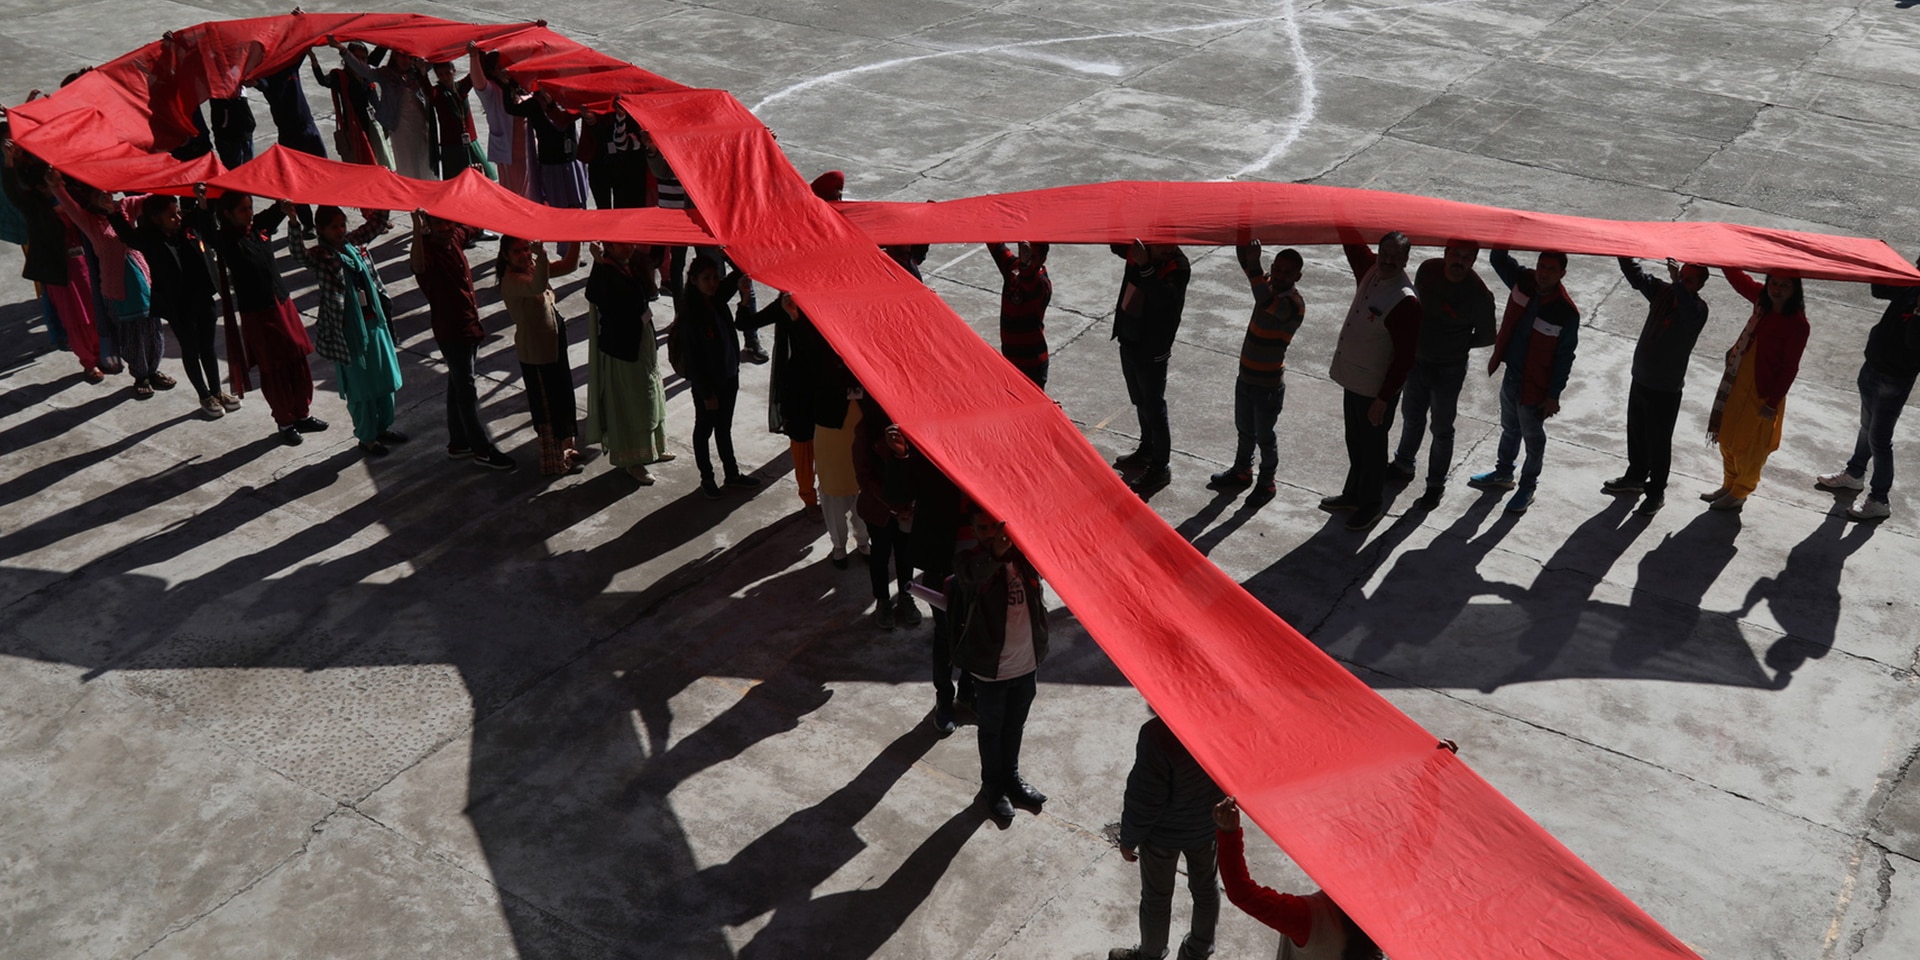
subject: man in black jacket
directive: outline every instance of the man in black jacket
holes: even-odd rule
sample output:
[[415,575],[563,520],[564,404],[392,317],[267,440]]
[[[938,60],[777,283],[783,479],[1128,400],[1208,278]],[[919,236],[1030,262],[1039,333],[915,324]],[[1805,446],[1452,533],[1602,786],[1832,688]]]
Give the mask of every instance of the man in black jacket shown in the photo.
[[1672,436],[1680,407],[1691,354],[1709,316],[1709,307],[1698,294],[1709,276],[1706,267],[1692,263],[1683,267],[1670,257],[1666,262],[1669,281],[1663,281],[1646,273],[1634,258],[1620,257],[1619,264],[1626,281],[1649,301],[1649,310],[1636,344],[1626,411],[1628,465],[1623,476],[1603,482],[1602,491],[1611,494],[1645,494],[1637,513],[1649,517],[1661,509],[1670,469]]
[[1136,409],[1140,433],[1139,448],[1114,460],[1116,468],[1145,468],[1131,484],[1135,492],[1148,493],[1170,483],[1170,424],[1165,394],[1171,350],[1182,318],[1186,290],[1191,273],[1190,263],[1178,246],[1167,244],[1147,245],[1136,239],[1131,245],[1111,244],[1112,252],[1127,259],[1125,278],[1117,299],[1113,338],[1119,342],[1121,365],[1130,400]]
[[1004,523],[981,511],[973,522],[979,545],[956,557],[953,584],[946,601],[953,631],[955,664],[975,677],[975,707],[982,772],[980,799],[1002,823],[1012,820],[1014,803],[1036,811],[1048,798],[1021,778],[1019,760],[1025,722],[1035,694],[1037,669],[1047,656],[1047,613],[1038,573],[1012,543]]
[[[1873,284],[1872,296],[1889,301],[1881,319],[1870,331],[1865,350],[1865,359],[1857,379],[1861,400],[1861,421],[1853,454],[1842,472],[1820,476],[1815,485],[1822,489],[1841,491],[1867,490],[1867,497],[1847,510],[1853,520],[1880,520],[1890,515],[1889,497],[1894,475],[1893,433],[1898,419],[1920,373],[1920,317],[1915,316],[1920,304],[1920,287]],[[1869,460],[1874,469],[1870,488],[1865,481]]]
[[1123,859],[1140,864],[1141,880],[1139,946],[1110,950],[1109,960],[1158,960],[1166,955],[1177,864],[1184,855],[1193,907],[1190,931],[1179,948],[1179,960],[1200,960],[1211,955],[1220,906],[1212,808],[1224,795],[1160,717],[1154,716],[1140,727],[1134,765],[1127,782],[1119,840]]

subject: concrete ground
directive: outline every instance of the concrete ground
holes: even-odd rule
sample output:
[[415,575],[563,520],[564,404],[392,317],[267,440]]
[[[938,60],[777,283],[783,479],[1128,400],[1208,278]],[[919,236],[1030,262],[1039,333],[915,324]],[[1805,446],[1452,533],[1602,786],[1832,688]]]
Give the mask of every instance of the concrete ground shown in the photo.
[[[970,806],[976,760],[969,731],[940,740],[927,724],[926,630],[874,630],[864,571],[831,568],[820,528],[800,518],[783,443],[761,430],[766,368],[748,368],[737,433],[745,462],[772,483],[757,495],[701,500],[685,447],[692,416],[676,383],[669,422],[682,457],[644,490],[602,462],[558,483],[541,480],[508,335],[485,347],[484,412],[521,469],[498,475],[442,459],[442,373],[404,269],[403,241],[376,248],[406,307],[401,425],[416,441],[377,463],[357,456],[325,364],[316,411],[336,426],[295,449],[275,444],[263,400],[205,423],[181,390],[135,403],[124,377],[91,387],[48,344],[11,251],[0,258],[0,928],[5,958],[257,957],[1098,957],[1133,940],[1137,881],[1110,839],[1143,703],[1064,609],[1030,726],[1026,770],[1054,800],[1001,831]],[[1705,958],[1906,960],[1920,954],[1920,685],[1916,683],[1917,503],[1896,488],[1892,520],[1862,527],[1811,482],[1851,451],[1860,345],[1878,310],[1862,286],[1808,284],[1814,332],[1765,483],[1741,516],[1703,513],[1690,494],[1717,485],[1716,453],[1699,442],[1718,367],[1746,312],[1718,279],[1682,416],[1671,505],[1649,521],[1597,489],[1622,467],[1622,398],[1643,305],[1607,258],[1575,257],[1568,280],[1588,323],[1537,507],[1516,520],[1460,482],[1491,463],[1496,402],[1489,382],[1471,377],[1447,501],[1354,536],[1313,506],[1342,482],[1337,390],[1323,377],[1349,284],[1335,250],[1308,250],[1309,321],[1295,344],[1278,499],[1258,508],[1200,487],[1231,453],[1230,379],[1248,304],[1230,253],[1200,250],[1174,371],[1175,482],[1152,505],[1227,571],[1420,722]],[[1372,187],[1566,213],[1655,220],[1713,219],[1873,236],[1919,253],[1920,13],[1908,2],[1581,0],[1264,0],[1228,7],[1175,0],[577,2],[548,8],[474,0],[400,5],[460,20],[545,15],[558,30],[682,82],[729,88],[774,127],[801,173],[846,169],[853,198],[933,199],[1095,180],[1246,177]],[[276,3],[12,0],[0,25],[0,88],[9,100],[194,21],[283,11]],[[1057,250],[1052,393],[1103,452],[1132,446],[1106,320],[1119,270],[1104,249]],[[977,249],[936,247],[927,263],[933,288],[990,334],[998,280]],[[1228,907],[1219,956],[1268,956],[1274,934]],[[1310,885],[1275,847],[1254,839],[1254,873],[1282,890]],[[573,362],[584,378],[583,323],[574,322]],[[586,312],[574,282],[563,310]]]

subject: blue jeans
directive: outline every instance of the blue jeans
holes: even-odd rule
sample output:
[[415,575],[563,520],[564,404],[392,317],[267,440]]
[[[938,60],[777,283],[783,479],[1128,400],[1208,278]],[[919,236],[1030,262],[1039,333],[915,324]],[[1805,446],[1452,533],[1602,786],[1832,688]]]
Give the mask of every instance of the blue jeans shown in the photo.
[[1521,403],[1522,375],[1511,365],[1501,387],[1500,404],[1502,433],[1498,445],[1498,471],[1505,474],[1512,474],[1523,440],[1525,447],[1525,460],[1519,478],[1519,486],[1530,489],[1535,487],[1542,468],[1546,439],[1544,411],[1542,405]]
[[1442,485],[1452,462],[1458,401],[1466,377],[1467,360],[1452,363],[1416,362],[1403,388],[1402,403],[1403,430],[1392,463],[1411,471],[1416,464],[1421,440],[1428,427],[1430,412],[1432,441],[1427,479],[1428,486]]
[[1854,452],[1846,466],[1846,472],[1856,478],[1864,478],[1870,457],[1873,469],[1867,496],[1883,503],[1887,503],[1894,475],[1893,435],[1897,421],[1914,385],[1914,378],[1901,379],[1885,375],[1868,363],[1863,365],[1857,379],[1861,400],[1860,425]]
[[1272,480],[1277,468],[1277,445],[1275,425],[1284,403],[1284,383],[1274,387],[1256,386],[1236,379],[1234,394],[1234,420],[1238,439],[1235,457],[1231,469],[1234,473],[1250,473],[1256,444],[1260,453],[1260,477],[1264,480]]

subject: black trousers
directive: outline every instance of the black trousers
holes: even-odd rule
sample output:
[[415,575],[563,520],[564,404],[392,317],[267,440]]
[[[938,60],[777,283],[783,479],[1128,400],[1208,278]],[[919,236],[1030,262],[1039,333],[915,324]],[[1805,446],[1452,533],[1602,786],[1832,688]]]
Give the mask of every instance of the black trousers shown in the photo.
[[695,421],[693,435],[698,471],[703,483],[712,483],[715,477],[709,452],[709,438],[714,442],[726,477],[735,476],[739,473],[734,453],[731,429],[738,389],[738,381],[721,385],[717,390],[717,409],[708,409],[704,397],[695,395]]
[[1171,451],[1169,413],[1166,398],[1166,387],[1170,355],[1156,355],[1148,348],[1122,341],[1119,345],[1122,371],[1130,400],[1136,408],[1140,434],[1140,450],[1149,468],[1169,466]]
[[1669,477],[1672,438],[1683,397],[1682,391],[1667,392],[1649,389],[1636,382],[1630,388],[1627,411],[1627,442],[1628,462],[1625,477],[1629,482],[1644,482],[1648,495],[1663,495]]
[[1023,676],[1006,680],[988,681],[975,678],[978,743],[981,760],[983,786],[989,793],[1003,792],[1014,784],[1019,776],[1019,760],[1025,724],[1037,690],[1037,672],[1029,672]]
[[[956,698],[953,655],[953,622],[948,611],[936,608],[930,613],[933,624],[933,638],[930,648],[931,679],[935,690],[937,707],[952,708]],[[947,580],[951,573],[951,560],[942,566],[928,566],[920,572],[919,579],[921,583],[937,591],[945,592]],[[974,677],[962,669],[958,686],[958,698],[971,702],[974,698]],[[916,530],[916,537],[924,532]],[[950,558],[951,550],[944,552]]]
[[218,370],[215,350],[216,320],[210,310],[204,316],[169,318],[168,322],[172,329],[179,347],[187,378],[201,399],[220,393],[222,384]]
[[447,409],[447,426],[450,447],[484,453],[492,452],[495,448],[480,418],[474,370],[477,351],[476,344],[452,344],[435,341],[448,367],[446,403]]
[[[868,560],[873,596],[882,603],[891,601],[896,580],[899,594],[906,594],[913,572],[911,535],[901,530],[898,519],[890,517],[885,525],[868,524],[871,551]],[[895,572],[889,577],[889,559]]]
[[1368,414],[1375,401],[1374,397],[1345,390],[1343,402],[1343,414],[1349,469],[1342,496],[1356,504],[1357,512],[1363,515],[1379,508],[1382,503],[1388,453],[1388,442],[1394,405],[1390,402],[1381,423],[1376,426],[1369,422]]

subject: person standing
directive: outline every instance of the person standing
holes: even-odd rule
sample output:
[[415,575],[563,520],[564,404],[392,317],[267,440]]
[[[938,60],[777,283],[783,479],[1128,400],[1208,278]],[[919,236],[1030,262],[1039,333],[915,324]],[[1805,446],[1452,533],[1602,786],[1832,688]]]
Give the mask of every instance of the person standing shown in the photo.
[[974,517],[977,546],[958,555],[946,605],[953,624],[955,664],[973,675],[982,786],[977,799],[1002,823],[1012,820],[1015,804],[1037,812],[1048,798],[1024,779],[1019,766],[1025,726],[1037,689],[1037,670],[1048,656],[1048,621],[1040,574],[1014,545],[1003,522],[981,510]]
[[1184,858],[1193,908],[1190,928],[1177,953],[1179,960],[1202,960],[1212,954],[1220,906],[1213,810],[1224,794],[1157,714],[1141,725],[1136,744],[1136,759],[1127,781],[1119,837],[1122,858],[1139,864],[1141,884],[1139,913],[1140,941],[1135,947],[1110,950],[1108,960],[1158,960],[1166,956],[1178,864]]
[[1303,257],[1290,247],[1275,255],[1271,272],[1262,266],[1259,240],[1237,246],[1238,261],[1252,288],[1254,306],[1241,349],[1234,393],[1234,419],[1237,436],[1236,455],[1228,470],[1211,475],[1209,488],[1232,491],[1256,484],[1252,472],[1255,446],[1260,451],[1260,472],[1254,495],[1269,499],[1276,493],[1277,445],[1274,426],[1285,401],[1285,355],[1304,317],[1304,301],[1296,288],[1303,269]]
[[541,474],[549,476],[579,473],[582,459],[576,444],[576,405],[564,321],[556,307],[550,278],[571,273],[578,265],[578,244],[573,247],[574,256],[564,258],[557,264],[550,263],[543,243],[512,237],[502,237],[498,266],[501,299],[515,325],[515,347],[533,423],[540,443]]
[[150,312],[150,271],[143,255],[121,240],[114,221],[124,224],[139,217],[142,198],[113,199],[111,194],[76,182],[72,189],[81,195],[77,200],[59,173],[49,169],[47,182],[67,218],[82,232],[98,259],[98,271],[94,274],[102,316],[110,317],[114,326],[113,340],[133,380],[136,399],[150,399],[156,390],[171,390],[175,380],[160,370],[164,349],[160,320]]
[[[324,159],[328,156],[324,141],[314,120],[300,77],[300,62],[296,59],[281,70],[255,81],[268,106],[270,116],[275,127],[278,145]],[[312,233],[312,209],[310,205],[297,204],[296,217],[302,231]]]
[[354,73],[362,83],[376,89],[373,107],[375,118],[391,150],[392,169],[401,175],[422,180],[438,179],[432,159],[430,128],[432,122],[431,87],[420,58],[377,46],[369,57],[342,54],[342,65]]
[[[308,334],[286,290],[273,253],[273,234],[286,215],[283,206],[271,206],[256,217],[249,194],[230,192],[221,195],[207,213],[205,184],[196,184],[195,194],[202,202],[197,227],[219,253],[225,298],[230,285],[233,309],[238,315],[239,337],[234,336],[230,325],[226,342],[234,386],[243,396],[249,367],[258,366],[262,390],[283,445],[301,445],[304,434],[327,430],[328,423],[310,414],[313,386],[308,356],[314,351]],[[240,408],[239,398],[222,394],[221,404],[228,413]]]
[[0,186],[24,219],[28,235],[22,277],[40,284],[64,333],[66,344],[78,360],[84,379],[98,385],[106,376],[100,368],[101,348],[92,307],[91,284],[84,257],[69,255],[79,245],[78,232],[61,216],[47,179],[49,167],[7,141],[4,162],[0,162]]
[[231,170],[249,161],[255,156],[253,140],[256,127],[256,121],[249,103],[245,86],[237,89],[233,97],[209,99],[210,129],[215,150],[222,164]]
[[1442,257],[1425,260],[1415,273],[1414,286],[1421,305],[1422,316],[1414,363],[1402,392],[1402,434],[1396,451],[1387,471],[1409,482],[1415,477],[1419,448],[1431,422],[1431,445],[1425,492],[1413,502],[1417,509],[1432,510],[1439,505],[1452,461],[1458,400],[1464,384],[1470,350],[1492,345],[1496,337],[1492,295],[1474,268],[1480,247],[1471,241],[1449,240]]
[[478,466],[501,470],[513,469],[515,462],[497,448],[479,414],[475,375],[478,345],[485,339],[485,331],[480,322],[470,265],[464,248],[479,233],[476,229],[416,210],[413,216],[413,235],[409,258],[410,267],[428,301],[430,323],[435,342],[447,367],[447,399],[448,459],[470,459]]
[[[1893,435],[1898,420],[1920,372],[1920,319],[1915,318],[1920,302],[1920,286],[1871,285],[1872,296],[1889,302],[1879,322],[1870,330],[1857,383],[1861,398],[1861,420],[1854,451],[1842,471],[1820,476],[1815,485],[1823,490],[1842,491],[1868,489],[1865,500],[1848,508],[1848,516],[1855,520],[1879,520],[1891,515],[1889,497],[1894,477]],[[1865,480],[1870,461],[1873,469],[1871,488],[1867,488]]]
[[1116,469],[1145,468],[1130,485],[1137,493],[1149,493],[1170,483],[1171,441],[1166,386],[1171,353],[1181,320],[1192,267],[1178,246],[1167,244],[1147,245],[1136,239],[1129,245],[1111,244],[1113,253],[1126,259],[1127,265],[1116,303],[1113,339],[1118,341],[1122,372],[1130,401],[1135,407],[1140,433],[1139,447],[1113,461]]
[[1421,313],[1419,299],[1405,270],[1411,245],[1406,235],[1394,230],[1381,238],[1377,255],[1363,244],[1348,243],[1343,248],[1356,280],[1356,292],[1342,328],[1330,368],[1330,378],[1343,388],[1343,413],[1349,468],[1341,494],[1321,499],[1322,510],[1353,512],[1345,527],[1354,531],[1368,531],[1382,519],[1390,429],[1395,401],[1414,363]]
[[342,46],[329,36],[326,42],[340,54],[343,66],[329,71],[323,69],[315,50],[309,50],[308,55],[315,81],[330,90],[335,109],[336,122],[335,139],[336,150],[343,162],[376,165],[391,169],[394,163],[391,148],[382,129],[374,121],[375,94],[358,72],[348,68],[349,61],[364,66],[369,51],[365,44],[356,42]]
[[1664,282],[1646,273],[1634,258],[1620,257],[1619,264],[1625,279],[1649,301],[1649,310],[1636,344],[1627,407],[1627,468],[1621,477],[1604,482],[1601,489],[1608,494],[1645,494],[1637,512],[1650,517],[1662,507],[1670,469],[1672,436],[1679,411],[1691,353],[1709,315],[1709,307],[1699,295],[1708,277],[1707,267],[1695,264],[1681,265],[1671,258],[1665,261],[1670,280]]
[[[314,220],[318,243],[311,249],[290,232],[287,245],[294,260],[315,271],[320,303],[315,329],[316,352],[336,363],[340,393],[346,401],[359,447],[368,458],[389,454],[389,445],[404,442],[408,437],[393,428],[396,413],[395,397],[402,384],[397,352],[385,306],[384,288],[365,245],[390,227],[386,211],[369,211],[362,225],[349,231],[345,212],[335,205],[317,207]],[[292,217],[292,204],[282,201],[282,215]]]
[[[965,498],[955,483],[926,456],[917,459],[916,498],[912,544],[920,585],[942,594],[954,569],[954,558],[962,543],[964,520],[972,513],[965,508]],[[942,735],[951,733],[956,727],[955,707],[958,702],[974,703],[972,675],[961,670],[957,695],[954,681],[953,634],[951,618],[946,610],[936,607],[930,613],[933,623],[930,665],[936,700],[931,722]]]
[[815,405],[821,398],[820,378],[826,369],[830,350],[824,338],[788,294],[780,293],[773,304],[755,314],[749,325],[753,327],[773,326],[774,330],[768,409],[768,431],[787,436],[796,485],[805,517],[819,523],[824,519],[815,482],[815,439],[817,420]]
[[442,179],[453,179],[467,169],[478,169],[491,180],[496,177],[477,138],[477,132],[472,118],[469,96],[474,86],[471,75],[455,79],[453,63],[439,62],[432,65],[434,80],[429,92],[433,110],[433,161]]
[[590,369],[586,441],[601,443],[614,467],[623,468],[643,487],[655,483],[648,466],[675,458],[666,448],[665,397],[659,369],[656,330],[650,304],[659,298],[654,263],[646,248],[619,242],[594,247],[594,263],[585,294],[594,307],[594,363]]
[[746,279],[738,269],[721,278],[717,261],[700,256],[690,265],[680,294],[676,299],[675,320],[671,335],[680,339],[680,352],[687,362],[687,369],[677,371],[686,379],[695,404],[694,445],[703,496],[718,500],[723,493],[716,480],[709,452],[709,440],[717,448],[725,486],[740,489],[758,488],[762,481],[741,472],[735,458],[731,430],[739,388],[740,341],[727,304]]
[[1786,396],[1795,379],[1810,332],[1800,278],[1775,271],[1761,284],[1740,269],[1728,267],[1722,269],[1731,286],[1755,306],[1745,327],[1726,357],[1726,365],[1709,420],[1708,435],[1722,449],[1723,486],[1702,496],[1716,511],[1739,511],[1760,480],[1764,464],[1781,440]]
[[1048,377],[1049,357],[1044,321],[1052,293],[1052,283],[1044,265],[1050,248],[1048,244],[1021,242],[1014,253],[1003,243],[989,243],[986,248],[1003,277],[999,329],[1002,356],[1044,391]]
[[163,319],[172,327],[188,380],[196,391],[204,417],[216,420],[225,414],[215,348],[214,296],[217,290],[217,270],[198,232],[185,224],[178,199],[156,193],[143,198],[138,225],[116,218],[114,226],[128,245],[140,251],[150,269],[150,315],[157,321]]
[[910,593],[914,564],[912,535],[918,496],[919,454],[876,401],[869,398],[864,402],[852,456],[861,491],[857,505],[870,537],[869,572],[875,605],[875,623],[880,629],[891,630],[897,622],[911,628],[920,624],[923,619]]
[[830,354],[825,370],[819,379],[820,394],[815,404],[814,454],[819,496],[830,545],[829,562],[838,569],[848,569],[847,543],[850,532],[860,557],[870,559],[869,533],[857,507],[860,489],[854,462],[854,447],[861,417],[864,394],[854,382],[837,355]]
[[[1556,251],[1540,252],[1533,269],[1522,268],[1505,248],[1495,248],[1489,260],[1510,292],[1488,368],[1489,377],[1504,363],[1507,371],[1501,386],[1501,432],[1495,470],[1473,475],[1468,484],[1481,490],[1514,490],[1505,510],[1523,514],[1532,504],[1543,464],[1546,435],[1544,423],[1560,411],[1560,397],[1569,378],[1577,346],[1580,314],[1561,282],[1567,267],[1567,255]],[[1524,441],[1526,458],[1516,485],[1514,466]]]

